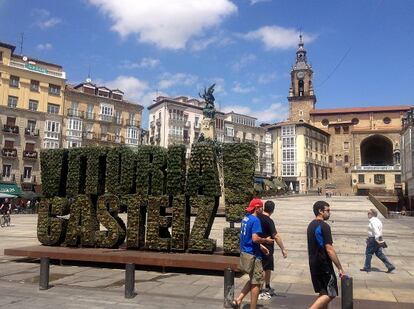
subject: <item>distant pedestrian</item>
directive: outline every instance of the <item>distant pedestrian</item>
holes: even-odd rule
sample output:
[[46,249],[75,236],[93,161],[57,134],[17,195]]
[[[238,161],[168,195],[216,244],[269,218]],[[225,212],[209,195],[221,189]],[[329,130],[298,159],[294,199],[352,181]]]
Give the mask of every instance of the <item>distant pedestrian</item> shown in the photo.
[[[245,296],[250,292],[251,294],[251,299],[250,308],[256,309],[258,297],[260,291],[260,287],[263,282],[262,251],[261,245],[274,243],[272,238],[261,238],[258,234],[263,233],[258,215],[263,212],[263,202],[259,199],[253,199],[246,210],[246,214],[241,223],[240,242],[240,266],[241,270],[249,275],[249,280],[244,286],[239,296],[233,301],[232,306],[234,308],[239,308]],[[263,247],[263,251],[268,254],[265,247]]]
[[330,205],[324,201],[316,201],[313,206],[313,211],[316,218],[308,224],[307,235],[309,262],[311,277],[315,293],[319,293],[318,297],[309,309],[328,308],[328,305],[338,294],[337,278],[332,263],[333,262],[338,269],[340,278],[344,275],[344,271],[334,248],[330,226],[325,221],[329,219],[330,215]]
[[366,241],[366,249],[365,254],[366,256],[364,266],[361,271],[371,272],[371,263],[372,255],[375,254],[384,264],[387,268],[387,274],[395,270],[395,267],[388,259],[383,252],[383,248],[385,244],[382,237],[383,230],[383,226],[381,220],[377,218],[378,213],[376,209],[370,209],[368,212],[368,217],[369,221],[368,228],[368,237]]
[[[278,245],[282,252],[283,257],[286,258],[287,256],[287,251],[284,246],[282,239],[279,233],[277,232],[274,221],[271,218],[275,208],[275,203],[272,201],[266,201],[264,205],[264,209],[263,213],[258,216],[261,222],[262,232],[260,236],[264,238],[271,237]],[[262,263],[264,272],[264,276],[265,286],[261,291],[259,298],[265,300],[269,299],[276,294],[274,290],[270,285],[271,273],[274,269],[274,243],[269,244],[264,244],[270,254],[263,256]]]

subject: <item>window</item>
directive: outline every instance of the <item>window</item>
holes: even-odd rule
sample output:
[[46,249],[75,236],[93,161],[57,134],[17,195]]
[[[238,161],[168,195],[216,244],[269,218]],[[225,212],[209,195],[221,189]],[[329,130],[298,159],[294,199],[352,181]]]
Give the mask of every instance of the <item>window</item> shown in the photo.
[[36,92],[40,91],[39,90],[39,81],[35,80],[31,80],[30,86],[30,90]]
[[69,118],[68,121],[67,126],[68,124],[67,135],[70,136],[75,137],[79,137],[79,139],[82,135],[82,122],[80,119],[74,118]]
[[38,101],[36,100],[29,100],[29,107],[28,105],[29,110],[33,111],[37,111],[38,107]]
[[363,174],[358,174],[358,183],[365,183],[365,175]]
[[357,118],[353,118],[351,121],[353,125],[357,125],[359,123],[359,119]]
[[26,143],[25,148],[26,151],[32,151],[36,150],[34,148],[35,144],[33,143]]
[[282,126],[282,136],[293,135],[295,135],[295,126]]
[[340,126],[335,126],[335,134],[340,134],[341,130]]
[[322,123],[323,126],[328,126],[329,122],[329,120],[327,119],[323,119],[321,123]]
[[49,84],[49,94],[54,95],[60,96],[60,93],[61,87],[57,85]]
[[234,129],[229,127],[226,127],[226,136],[233,137],[234,137]]
[[115,111],[115,116],[117,125],[118,124],[122,124],[122,115],[121,111]]
[[138,143],[138,133],[139,133],[137,128],[133,127],[128,127],[127,131],[127,135],[126,142],[128,144],[132,144],[137,145]]
[[112,116],[113,114],[113,107],[111,105],[107,105],[101,104],[100,114],[106,116]]
[[[60,127],[60,123],[56,121],[52,121],[48,120],[45,123],[45,138],[53,139],[57,140],[59,139]],[[44,146],[47,148],[55,148],[53,147],[48,147]]]
[[348,173],[348,169],[349,171],[348,167],[345,167],[344,169],[345,173]]
[[283,149],[282,156],[282,162],[294,162],[295,160],[295,149]]
[[16,108],[17,106],[18,101],[18,97],[13,96],[9,96],[8,99],[8,107],[11,108]]
[[93,104],[88,104],[87,108],[87,112],[86,117],[88,119],[94,119],[94,116],[93,111],[94,107]]
[[20,77],[11,75],[10,77],[9,84],[10,87],[15,87],[15,88],[17,87],[18,89],[19,85],[19,78]]
[[36,127],[36,121],[34,120],[28,120],[27,123],[27,130],[30,132],[34,132]]
[[3,53],[4,52],[0,51],[0,63],[4,62],[3,61]]
[[395,175],[395,182],[396,184],[400,184],[401,182],[401,175]]
[[348,150],[349,148],[350,143],[348,142],[344,142],[343,147],[344,150]]
[[59,112],[60,106],[55,104],[49,103],[48,104],[48,108],[47,106],[48,113],[53,114],[59,114]]
[[388,124],[391,123],[391,119],[389,117],[385,117],[383,120],[384,124]]
[[11,175],[11,168],[12,166],[8,164],[3,164],[2,175],[4,177],[10,177]]
[[343,134],[349,134],[349,126],[343,126]]
[[344,157],[344,162],[347,163],[349,162],[349,157],[350,156],[346,155]]
[[385,175],[383,174],[375,174],[374,177],[374,183],[377,184],[384,184],[385,182]]
[[284,163],[286,164],[282,164],[282,175],[285,176],[295,176],[296,174],[295,170],[296,164],[292,163]]
[[9,149],[13,149],[14,147],[14,141],[10,140],[6,140],[5,143],[4,148]]
[[23,174],[23,178],[26,179],[31,179],[32,167],[25,166],[24,169]]
[[333,162],[333,158],[331,154],[329,157],[329,163],[332,163]]

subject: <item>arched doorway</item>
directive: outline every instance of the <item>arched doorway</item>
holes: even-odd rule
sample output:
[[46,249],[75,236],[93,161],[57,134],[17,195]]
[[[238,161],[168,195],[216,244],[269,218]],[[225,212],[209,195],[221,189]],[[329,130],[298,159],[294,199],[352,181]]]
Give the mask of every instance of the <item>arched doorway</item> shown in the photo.
[[361,162],[363,166],[372,165],[379,166],[394,165],[393,154],[393,145],[391,140],[384,136],[380,135],[372,135],[362,141],[360,145],[361,157]]

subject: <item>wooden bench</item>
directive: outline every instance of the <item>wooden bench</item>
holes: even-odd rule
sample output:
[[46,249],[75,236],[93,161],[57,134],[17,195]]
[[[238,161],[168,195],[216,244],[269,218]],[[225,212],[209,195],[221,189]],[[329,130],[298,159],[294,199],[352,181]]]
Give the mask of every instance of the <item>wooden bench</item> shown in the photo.
[[239,265],[239,258],[217,254],[209,255],[205,254],[173,253],[117,249],[89,248],[80,248],[40,246],[33,246],[5,249],[3,255],[36,258],[40,258],[40,269],[39,288],[46,291],[49,287],[49,271],[50,259],[74,261],[92,262],[125,264],[125,298],[132,298],[136,295],[135,290],[135,265],[142,265],[194,269],[215,270],[224,272],[224,301],[226,308],[233,298],[234,292],[234,273],[238,271]]

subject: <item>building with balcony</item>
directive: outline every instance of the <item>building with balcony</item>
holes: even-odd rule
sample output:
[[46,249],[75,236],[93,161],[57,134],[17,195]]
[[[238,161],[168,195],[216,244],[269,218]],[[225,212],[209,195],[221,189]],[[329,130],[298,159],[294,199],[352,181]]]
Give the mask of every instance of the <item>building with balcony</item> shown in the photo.
[[[187,158],[190,153],[192,144],[199,138],[203,116],[204,101],[189,98],[184,96],[174,98],[164,97],[157,97],[154,103],[148,107],[149,111],[149,138],[148,143],[152,145],[159,145],[163,147],[167,147],[172,144],[183,144],[187,147]],[[256,118],[231,112],[226,114],[217,110],[216,115],[216,132],[217,140],[221,142],[252,142],[257,145],[258,153],[258,159],[256,169],[257,176],[269,176],[272,174],[271,151],[271,138],[267,135],[264,128],[256,126]]]
[[90,145],[120,145],[137,146],[142,143],[141,120],[143,106],[124,99],[124,94],[121,90],[115,89],[110,89],[104,86],[99,86],[88,81],[77,85],[67,85],[65,89],[65,114],[63,127],[64,141],[63,146],[69,148]]
[[0,192],[2,187],[20,186],[25,190],[33,191],[40,186],[40,170],[39,153],[41,148],[58,148],[62,146],[62,141],[60,131],[63,119],[63,90],[65,85],[66,75],[61,66],[27,56],[14,54],[15,46],[0,42],[0,183]]
[[[292,67],[291,74],[291,81],[288,98],[289,104],[289,117],[287,122],[273,125],[275,127],[289,125],[293,129],[287,129],[294,140],[296,149],[294,161],[302,160],[297,145],[306,152],[303,157],[307,165],[306,179],[299,179],[299,189],[294,185],[296,191],[302,191],[302,181],[304,189],[311,190],[324,186],[334,188],[339,193],[367,194],[369,192],[379,194],[399,194],[401,190],[401,175],[400,158],[401,148],[400,133],[402,128],[401,121],[405,113],[410,110],[410,106],[392,106],[316,109],[316,97],[313,85],[313,69],[307,59],[307,54],[301,36],[296,55],[296,60]],[[284,145],[278,146],[277,140],[273,149],[277,174],[293,173],[295,177],[303,177],[303,167],[288,165],[285,157],[279,153]],[[299,127],[307,128],[308,134],[302,132]],[[301,144],[302,139],[308,144],[303,148]],[[280,136],[273,133],[274,138]],[[320,177],[322,169],[323,181]],[[322,153],[320,147],[324,147]],[[291,148],[287,146],[286,151]]]

